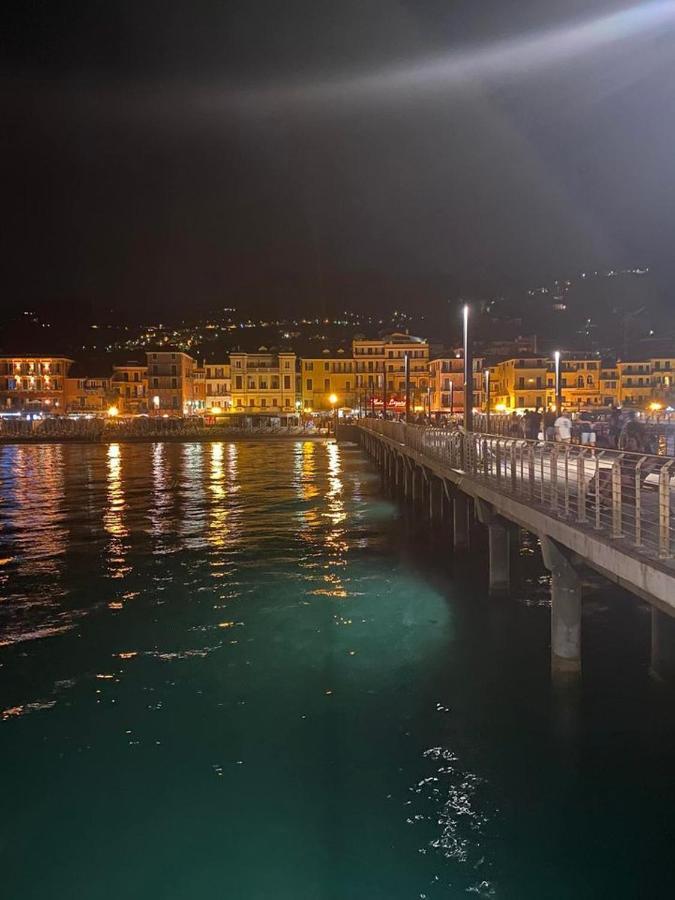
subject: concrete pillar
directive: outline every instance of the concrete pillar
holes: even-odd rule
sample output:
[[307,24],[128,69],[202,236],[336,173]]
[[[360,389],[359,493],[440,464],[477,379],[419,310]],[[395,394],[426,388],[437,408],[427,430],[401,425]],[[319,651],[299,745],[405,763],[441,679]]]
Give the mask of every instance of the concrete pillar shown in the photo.
[[488,525],[489,553],[489,587],[490,593],[508,593],[510,585],[510,536],[508,528],[496,521]]
[[453,500],[453,545],[455,550],[463,550],[468,548],[468,529],[467,506],[467,496],[458,490],[454,495]]
[[660,680],[675,681],[675,618],[652,606],[651,615],[651,655],[650,674]]
[[510,585],[510,529],[508,523],[496,513],[491,505],[477,497],[475,503],[475,512],[479,522],[488,527],[489,565],[489,589],[491,594],[508,593]]
[[544,563],[551,573],[551,670],[554,675],[579,675],[581,671],[581,614],[582,584],[576,567],[572,561],[570,552],[548,536],[542,536],[541,543]]
[[429,518],[432,523],[440,522],[442,518],[443,486],[439,479],[432,476],[429,482]]

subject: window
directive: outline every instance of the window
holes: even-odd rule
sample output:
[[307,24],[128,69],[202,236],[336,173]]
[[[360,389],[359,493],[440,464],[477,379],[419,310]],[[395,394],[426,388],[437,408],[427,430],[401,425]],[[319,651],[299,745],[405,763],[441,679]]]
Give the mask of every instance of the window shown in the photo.
[[350,391],[351,389],[351,383],[350,381],[346,381],[345,385],[345,389],[346,391]]
[[291,386],[290,380],[290,375],[284,375],[284,390],[290,390]]
[[279,389],[279,380],[278,376],[273,376],[271,380],[271,385],[272,389],[277,390]]
[[172,407],[175,409],[179,408],[178,407],[178,397],[174,395],[172,398]]
[[313,390],[313,380],[311,379],[307,379],[306,382],[306,388],[309,392]]
[[289,398],[285,398],[284,405],[286,408],[290,407],[290,400]]
[[171,384],[172,388],[176,389],[177,387],[177,380],[176,378],[172,378],[171,380]]
[[324,379],[324,390],[326,391],[330,391],[330,380],[331,379],[328,378]]
[[243,404],[242,399],[240,398],[238,398],[236,404],[238,408],[241,408]]
[[255,405],[255,402],[253,398],[252,397],[249,401],[249,406],[252,407]]
[[242,376],[238,375],[239,376],[235,376],[235,388],[238,390],[242,390],[243,384],[243,380]]
[[525,405],[525,398],[523,397],[518,397],[518,400],[517,405],[520,407],[524,407]]
[[235,368],[241,369],[242,365],[241,360],[236,360],[235,363]]
[[330,366],[328,362],[325,362],[324,365],[324,371],[328,371],[330,370]]
[[157,378],[153,378],[153,386],[154,388],[158,388],[159,386],[159,379]]
[[261,401],[261,407],[266,407],[267,403],[266,398],[262,398]]

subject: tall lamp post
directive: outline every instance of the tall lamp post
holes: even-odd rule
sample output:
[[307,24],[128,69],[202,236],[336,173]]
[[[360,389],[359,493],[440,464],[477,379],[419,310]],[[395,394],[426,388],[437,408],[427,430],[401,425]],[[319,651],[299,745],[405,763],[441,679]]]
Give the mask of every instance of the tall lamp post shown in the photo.
[[490,370],[487,366],[484,371],[485,397],[486,423],[486,432],[490,434]]
[[562,409],[562,395],[561,388],[560,365],[561,354],[559,350],[554,351],[555,373],[555,395],[556,413],[560,416]]
[[410,405],[410,373],[409,352],[404,352],[404,365],[405,387],[405,421],[407,425],[409,423]]
[[469,337],[469,305],[465,304],[463,308],[464,338],[464,427],[466,432],[472,431],[473,426],[473,366],[472,349]]

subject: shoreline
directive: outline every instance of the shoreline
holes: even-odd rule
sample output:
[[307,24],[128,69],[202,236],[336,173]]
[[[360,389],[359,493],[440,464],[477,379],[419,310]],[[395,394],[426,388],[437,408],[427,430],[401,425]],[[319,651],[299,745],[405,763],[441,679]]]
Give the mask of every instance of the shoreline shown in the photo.
[[100,445],[126,443],[200,443],[245,441],[262,442],[317,441],[335,441],[334,435],[291,434],[286,435],[280,434],[269,435],[238,433],[226,433],[209,435],[157,435],[129,436],[93,438],[89,439],[81,436],[66,437],[62,436],[32,436],[28,437],[14,436],[0,437],[0,446],[21,445],[57,444],[75,444]]

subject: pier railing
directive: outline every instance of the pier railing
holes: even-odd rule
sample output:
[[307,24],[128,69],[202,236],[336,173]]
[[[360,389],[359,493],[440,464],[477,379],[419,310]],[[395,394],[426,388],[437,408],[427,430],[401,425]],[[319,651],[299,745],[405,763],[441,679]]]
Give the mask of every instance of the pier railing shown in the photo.
[[495,489],[543,509],[549,514],[603,534],[612,541],[631,546],[635,551],[649,558],[673,559],[675,526],[675,457],[636,454],[577,445],[505,437],[489,434],[411,425],[367,418],[360,425],[365,431],[374,432],[425,457],[436,460],[475,479],[485,480]]

